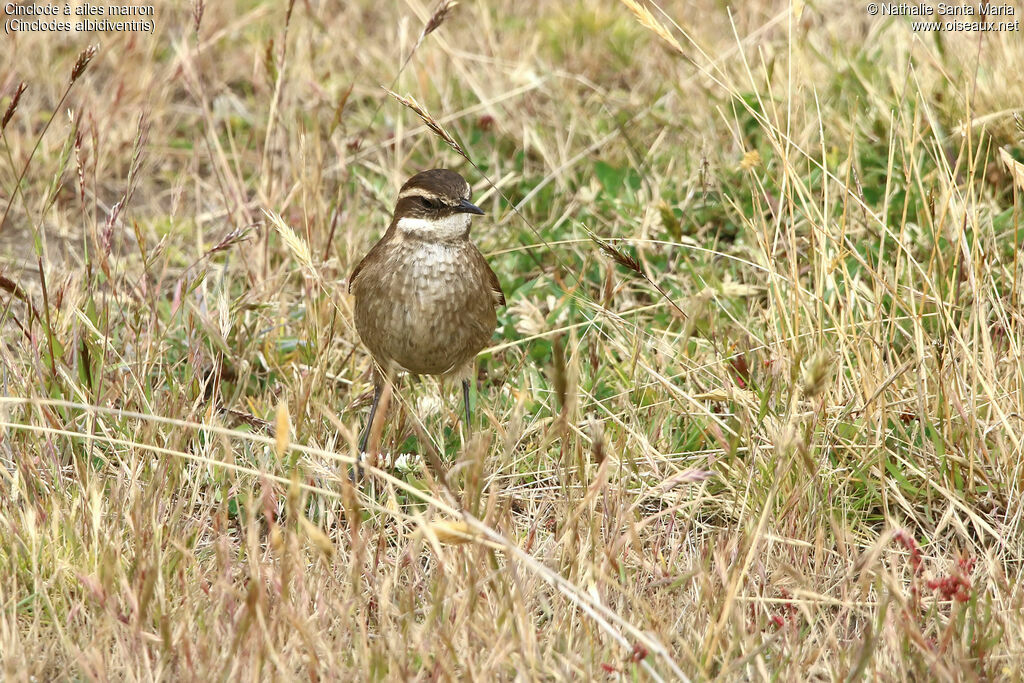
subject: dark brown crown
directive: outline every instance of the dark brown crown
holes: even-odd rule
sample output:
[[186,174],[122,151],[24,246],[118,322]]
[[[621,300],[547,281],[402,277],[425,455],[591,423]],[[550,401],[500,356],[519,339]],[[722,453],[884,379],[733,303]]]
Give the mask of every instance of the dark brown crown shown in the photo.
[[470,199],[470,187],[466,180],[458,173],[448,169],[438,168],[420,172],[411,177],[401,188],[400,196],[410,190],[421,189],[448,199],[451,203],[456,204],[463,199]]

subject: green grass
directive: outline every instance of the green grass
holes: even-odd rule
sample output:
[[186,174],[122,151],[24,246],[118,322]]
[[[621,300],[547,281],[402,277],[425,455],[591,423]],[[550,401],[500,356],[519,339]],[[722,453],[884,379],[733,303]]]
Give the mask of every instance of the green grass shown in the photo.
[[[182,679],[688,678],[1013,679],[1022,650],[1022,454],[1021,189],[1024,176],[1019,71],[1024,49],[1018,33],[916,35],[899,18],[870,19],[861,6],[670,4],[646,17],[610,2],[519,6],[464,2],[412,50],[435,6],[355,3],[207,3],[197,26],[192,9],[158,3],[155,35],[62,36],[24,33],[0,47],[10,77],[0,84],[0,111],[7,110],[20,80],[28,85],[0,136],[0,206],[12,202],[0,232],[0,657],[3,679]],[[463,172],[488,215],[474,224],[474,238],[499,276],[507,298],[492,345],[478,359],[473,439],[467,439],[457,392],[433,379],[402,380],[382,437],[383,460],[354,488],[347,474],[372,393],[370,361],[354,329],[346,276],[386,226],[397,189],[411,173],[440,165]],[[468,162],[380,88],[411,95],[463,146]],[[103,46],[74,83],[68,76],[89,39]]]

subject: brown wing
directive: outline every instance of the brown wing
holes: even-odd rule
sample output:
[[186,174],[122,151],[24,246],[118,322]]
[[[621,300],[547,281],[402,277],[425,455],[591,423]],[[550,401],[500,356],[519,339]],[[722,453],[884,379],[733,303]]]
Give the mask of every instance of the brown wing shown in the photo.
[[392,225],[381,238],[371,249],[356,266],[349,277],[348,284],[348,289],[349,293],[353,293],[353,286],[358,275],[368,263],[372,262],[380,251],[384,249],[383,245],[390,237],[392,233]]
[[495,273],[488,267],[489,278],[489,282],[494,300],[497,308],[499,306],[504,306],[506,303],[505,297],[499,281]]
[[353,292],[353,286],[356,278],[363,268],[367,260],[369,253],[356,265],[349,278],[348,283],[348,292],[351,293]]
[[506,302],[504,294],[497,276],[489,266],[486,260],[478,250],[474,249],[475,255],[478,260],[487,274],[489,287],[495,307],[504,306]]

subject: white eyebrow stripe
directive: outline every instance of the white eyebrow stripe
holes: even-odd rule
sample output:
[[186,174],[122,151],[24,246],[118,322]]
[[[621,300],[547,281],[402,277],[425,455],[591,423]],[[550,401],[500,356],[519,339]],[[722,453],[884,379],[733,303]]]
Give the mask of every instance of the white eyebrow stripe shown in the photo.
[[405,190],[401,192],[398,198],[399,199],[410,197],[438,198],[437,193],[423,188],[414,187]]

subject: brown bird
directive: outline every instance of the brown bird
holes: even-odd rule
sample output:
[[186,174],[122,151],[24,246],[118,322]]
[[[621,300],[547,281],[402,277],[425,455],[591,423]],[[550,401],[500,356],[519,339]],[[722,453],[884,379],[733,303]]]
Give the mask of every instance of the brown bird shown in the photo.
[[485,213],[470,201],[470,185],[456,172],[446,169],[431,169],[412,176],[401,188],[389,228],[351,273],[348,290],[355,296],[355,328],[378,365],[370,414],[360,442],[360,452],[364,452],[385,381],[391,381],[397,371],[419,374],[454,376],[461,379],[467,431],[470,427],[469,380],[473,373],[475,355],[486,346],[497,326],[496,307],[506,303],[497,277],[469,237],[471,216]]

